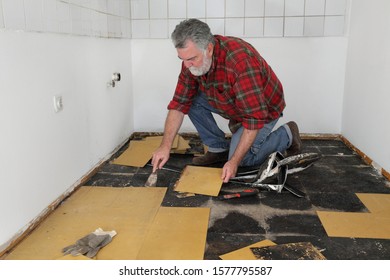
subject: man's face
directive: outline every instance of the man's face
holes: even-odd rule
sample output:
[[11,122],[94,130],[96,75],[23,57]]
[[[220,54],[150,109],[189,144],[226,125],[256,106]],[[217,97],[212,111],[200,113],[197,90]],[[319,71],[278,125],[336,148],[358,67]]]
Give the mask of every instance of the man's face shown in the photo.
[[213,46],[214,45],[210,44],[205,51],[199,50],[195,44],[191,41],[188,41],[186,47],[177,49],[178,56],[183,62],[186,68],[188,68],[192,74],[196,76],[200,76],[206,74],[209,70],[211,66],[212,60],[212,56]]

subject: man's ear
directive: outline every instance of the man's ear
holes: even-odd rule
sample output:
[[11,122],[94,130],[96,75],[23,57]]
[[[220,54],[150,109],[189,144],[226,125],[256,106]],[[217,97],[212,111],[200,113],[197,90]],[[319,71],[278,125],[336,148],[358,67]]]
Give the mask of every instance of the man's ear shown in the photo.
[[214,46],[212,43],[209,43],[207,47],[208,54],[211,55],[213,54],[213,50]]

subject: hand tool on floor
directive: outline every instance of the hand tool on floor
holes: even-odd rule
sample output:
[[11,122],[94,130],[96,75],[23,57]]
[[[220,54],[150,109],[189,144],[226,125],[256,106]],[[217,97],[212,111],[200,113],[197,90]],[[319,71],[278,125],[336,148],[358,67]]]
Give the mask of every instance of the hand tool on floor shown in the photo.
[[[156,170],[156,171],[151,173],[148,178],[145,184],[146,187],[155,187],[157,182],[158,176],[157,177],[157,172],[159,170]],[[182,171],[171,168],[163,167],[159,169],[161,169],[173,172],[180,173]],[[151,164],[146,164],[149,166],[153,167],[153,165]]]
[[157,170],[153,172],[152,172],[149,176],[145,184],[145,187],[155,187],[157,182]]
[[254,196],[258,194],[259,192],[259,190],[257,189],[246,189],[238,192],[232,193],[230,193],[226,194],[215,197],[220,200],[225,200],[230,199],[243,197]]
[[269,156],[268,161],[265,161],[259,168],[257,172],[245,172],[245,174],[241,174],[231,179],[232,182],[244,184],[256,188],[262,188],[271,191],[275,191],[279,193],[284,189],[298,197],[304,197],[305,195],[303,192],[290,185],[286,185],[287,175],[304,170],[312,165],[316,161],[320,159],[321,155],[314,153],[310,153],[300,154],[285,158],[280,152],[275,152]]
[[77,242],[62,249],[63,255],[71,254],[72,256],[83,255],[87,256],[89,258],[93,258],[98,252],[101,248],[105,246],[112,241],[112,238],[117,234],[115,230],[111,231],[103,231],[100,227],[93,232],[76,241]]

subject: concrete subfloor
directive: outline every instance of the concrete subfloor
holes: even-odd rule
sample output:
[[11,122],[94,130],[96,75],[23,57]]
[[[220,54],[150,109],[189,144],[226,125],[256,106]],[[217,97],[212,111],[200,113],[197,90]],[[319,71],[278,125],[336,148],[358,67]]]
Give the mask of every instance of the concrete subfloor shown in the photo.
[[[368,210],[358,198],[355,193],[367,193],[390,194],[390,183],[372,167],[364,163],[359,155],[350,150],[341,140],[303,140],[304,146],[302,153],[318,153],[324,156],[312,166],[305,170],[288,176],[287,183],[301,190],[307,195],[303,198],[299,198],[286,191],[279,193],[263,190],[256,196],[239,198],[221,201],[213,197],[198,195],[180,198],[173,188],[181,173],[164,170],[158,171],[157,187],[169,187],[161,206],[188,207],[210,207],[211,211],[204,260],[218,260],[220,255],[239,249],[265,239],[269,239],[277,244],[281,244],[301,242],[311,242],[327,259],[336,260],[390,260],[390,239],[346,238],[329,237],[316,213],[316,210],[350,212],[368,212]],[[112,164],[108,160],[89,181],[84,184],[88,186],[132,187],[143,187],[152,169],[149,165],[142,168],[131,167]],[[181,170],[192,161],[193,154],[172,154],[166,166]],[[187,136],[192,152],[203,150],[199,139],[193,136]],[[244,188],[232,183],[222,185],[221,194]],[[127,142],[111,159],[118,157],[127,147]],[[223,165],[214,165],[215,168]]]

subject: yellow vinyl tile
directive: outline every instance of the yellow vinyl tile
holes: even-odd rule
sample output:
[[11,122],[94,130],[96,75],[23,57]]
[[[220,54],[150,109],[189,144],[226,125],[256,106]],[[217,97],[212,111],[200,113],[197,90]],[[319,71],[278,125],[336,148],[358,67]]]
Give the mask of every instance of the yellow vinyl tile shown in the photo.
[[[147,136],[144,141],[151,143],[155,143],[151,145],[157,145],[157,148],[160,145],[163,138],[163,136]],[[181,136],[177,135],[175,137],[171,148],[174,149],[178,148],[179,142],[179,138],[181,138]]]
[[178,138],[178,142],[177,147],[173,148],[175,147],[172,148],[171,153],[182,154],[186,153],[190,146],[187,140],[186,141],[183,137],[179,136]]
[[203,260],[209,219],[210,212],[209,208],[172,207],[161,207],[158,212],[154,221],[146,237],[138,255],[137,259],[142,260]]
[[130,141],[129,147],[117,158],[112,161],[113,164],[129,166],[137,167],[141,167],[145,166],[147,162],[152,158],[153,152],[157,149],[160,144],[160,141]]
[[222,170],[221,168],[216,168],[193,166],[186,166],[180,178],[176,184],[175,191],[207,195],[212,196],[217,196],[219,193],[223,182],[221,178]]
[[277,244],[269,240],[264,240],[262,241],[261,241],[234,251],[227,253],[223,255],[219,256],[222,260],[257,260],[252,251],[250,248],[256,247],[257,248],[268,246],[276,245]]
[[378,215],[380,214],[390,216],[390,194],[385,194],[365,193],[358,193],[356,194],[366,207],[369,209],[370,213]]
[[390,239],[390,194],[358,193],[357,195],[370,212],[371,213],[359,213],[316,211],[328,235],[334,237],[344,237],[367,238],[377,238]]
[[338,237],[371,238],[390,239],[390,216],[385,217],[385,216],[368,213],[346,213],[334,212],[318,211],[317,213],[329,237]]
[[29,259],[44,260],[73,258],[69,256],[63,256],[61,250],[65,247],[74,243],[79,239],[99,228],[108,231],[115,230],[117,234],[110,243],[99,251],[96,257],[98,259],[135,259],[145,236],[160,206],[166,192],[166,188],[136,188],[132,187],[124,188],[92,187],[85,186],[80,188],[55,210],[28,236],[8,255],[5,259]]

